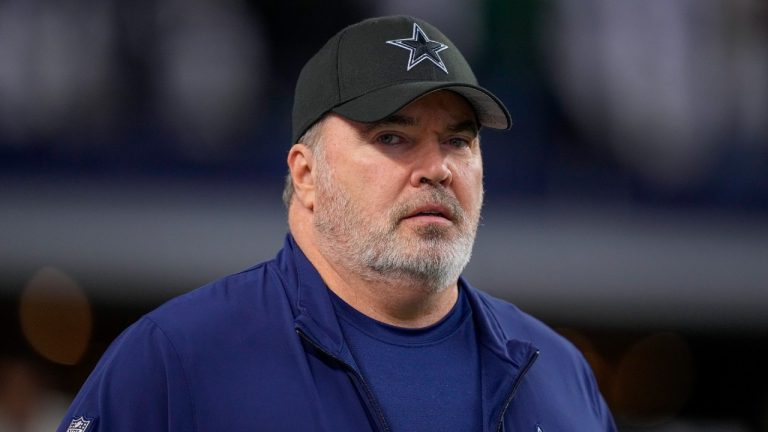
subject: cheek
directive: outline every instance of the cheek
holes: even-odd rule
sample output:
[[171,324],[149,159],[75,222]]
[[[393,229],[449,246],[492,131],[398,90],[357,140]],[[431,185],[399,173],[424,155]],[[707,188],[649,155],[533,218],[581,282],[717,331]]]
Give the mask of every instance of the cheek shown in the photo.
[[359,157],[351,159],[350,168],[347,172],[344,181],[349,191],[360,205],[360,208],[364,208],[373,213],[377,214],[388,211],[396,201],[403,186],[403,182],[407,182],[407,176],[403,168],[380,158]]
[[483,190],[483,169],[481,160],[473,160],[467,161],[457,164],[456,169],[457,176],[454,180],[456,193],[460,194],[459,198],[464,200],[468,205],[477,206],[482,202]]

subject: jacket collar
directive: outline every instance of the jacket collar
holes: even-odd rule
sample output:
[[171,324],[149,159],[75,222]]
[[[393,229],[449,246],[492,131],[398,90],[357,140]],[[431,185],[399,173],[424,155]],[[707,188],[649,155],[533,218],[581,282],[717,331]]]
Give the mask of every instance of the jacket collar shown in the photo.
[[[277,256],[276,261],[281,270],[281,276],[285,279],[287,292],[296,318],[310,326],[312,335],[317,337],[317,342],[322,342],[323,347],[331,353],[338,353],[342,348],[344,341],[326,285],[317,271],[296,243],[291,234],[287,234],[283,248]],[[481,343],[496,356],[515,364],[525,363],[516,353],[520,344],[526,344],[526,332],[521,328],[513,328],[514,335],[508,335],[510,324],[506,323],[507,331],[501,326],[491,308],[488,297],[470,284],[463,277],[459,277],[459,285],[467,294],[473,312]]]
[[[487,296],[472,286],[462,276],[459,280],[460,287],[466,290],[471,307],[478,335],[482,381],[484,430],[494,430],[505,410],[507,401],[520,380],[537,356],[538,351],[527,338],[521,324],[505,322],[505,327],[500,324]],[[327,287],[317,271],[298,246],[292,236],[288,234],[283,248],[276,258],[294,314],[294,324],[296,329],[304,333],[318,348],[357,369],[353,358],[346,344],[329,295]]]
[[506,320],[503,328],[490,304],[488,296],[470,285],[461,277],[459,283],[466,288],[472,309],[480,346],[480,352],[483,419],[483,430],[488,431],[498,430],[503,416],[521,381],[538,356],[539,351],[527,338],[520,319],[514,321]]
[[345,341],[333,307],[332,301],[325,283],[317,271],[294,240],[293,236],[289,233],[286,237],[284,247],[279,253],[276,260],[281,270],[281,274],[286,280],[285,288],[293,310],[295,328],[303,332],[320,349],[354,367],[355,363]]

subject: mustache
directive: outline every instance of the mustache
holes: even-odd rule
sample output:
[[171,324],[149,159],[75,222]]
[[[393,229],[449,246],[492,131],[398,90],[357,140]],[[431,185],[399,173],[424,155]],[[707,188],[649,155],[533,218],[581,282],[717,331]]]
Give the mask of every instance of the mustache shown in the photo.
[[449,193],[444,189],[434,188],[429,191],[421,193],[418,196],[409,198],[407,201],[395,204],[391,212],[391,219],[395,225],[421,207],[429,205],[438,205],[445,208],[449,211],[448,217],[456,224],[462,224],[465,219],[465,214],[456,197]]

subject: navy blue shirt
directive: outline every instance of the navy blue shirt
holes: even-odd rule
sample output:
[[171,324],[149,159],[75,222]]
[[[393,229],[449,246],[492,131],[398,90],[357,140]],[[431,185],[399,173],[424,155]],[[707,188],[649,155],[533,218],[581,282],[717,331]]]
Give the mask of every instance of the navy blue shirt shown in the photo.
[[461,431],[474,432],[482,429],[482,407],[477,340],[470,307],[464,290],[459,290],[459,299],[450,312],[438,322],[425,328],[411,329],[392,326],[372,319],[357,311],[334,294],[331,294],[342,331],[363,377],[371,387],[393,431]]

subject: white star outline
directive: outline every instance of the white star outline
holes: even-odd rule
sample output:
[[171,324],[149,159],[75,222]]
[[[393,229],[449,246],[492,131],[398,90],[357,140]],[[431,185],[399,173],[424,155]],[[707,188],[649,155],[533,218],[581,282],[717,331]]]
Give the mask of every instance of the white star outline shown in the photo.
[[[447,74],[448,72],[447,68],[438,53],[449,48],[447,45],[430,39],[417,23],[413,23],[413,33],[411,38],[391,40],[386,41],[386,43],[405,49],[409,51],[409,58],[407,68],[407,72],[426,59],[430,61],[437,66]],[[419,36],[423,37],[426,46],[432,43],[438,45],[434,48],[426,48],[427,52],[420,55],[414,60],[414,55],[417,49],[404,41],[415,42],[419,42]],[[434,57],[429,54],[432,53]],[[433,58],[436,57],[437,61]]]

